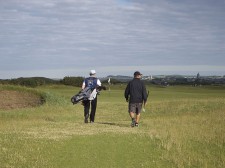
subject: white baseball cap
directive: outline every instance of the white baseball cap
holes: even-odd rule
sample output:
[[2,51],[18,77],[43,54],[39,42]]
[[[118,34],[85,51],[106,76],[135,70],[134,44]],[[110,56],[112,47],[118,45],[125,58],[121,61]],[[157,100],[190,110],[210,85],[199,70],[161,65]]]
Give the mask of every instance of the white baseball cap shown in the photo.
[[90,73],[91,75],[96,74],[96,71],[95,70],[91,70]]

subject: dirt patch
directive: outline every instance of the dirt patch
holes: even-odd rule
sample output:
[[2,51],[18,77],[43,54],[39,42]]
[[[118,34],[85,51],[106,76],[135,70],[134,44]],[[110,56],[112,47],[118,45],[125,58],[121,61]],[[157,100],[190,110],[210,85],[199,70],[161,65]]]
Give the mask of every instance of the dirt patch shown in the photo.
[[20,108],[33,107],[38,106],[42,104],[41,98],[38,96],[31,93],[25,92],[13,91],[9,91],[3,90],[5,91],[0,91],[0,109],[6,110]]

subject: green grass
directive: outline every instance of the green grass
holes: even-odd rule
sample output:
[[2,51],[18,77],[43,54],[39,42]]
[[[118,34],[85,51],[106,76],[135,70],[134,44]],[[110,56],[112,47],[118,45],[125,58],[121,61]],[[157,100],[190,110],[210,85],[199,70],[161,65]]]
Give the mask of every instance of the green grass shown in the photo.
[[[80,88],[56,85],[49,85],[30,90],[36,93],[40,93],[47,101],[44,105],[33,108],[6,110],[0,110],[0,168],[15,167],[19,168],[42,167],[62,168],[85,167],[104,167],[121,168],[143,167],[166,168],[164,167],[185,168],[201,167],[208,168],[225,168],[225,88],[216,86],[199,87],[179,86],[164,87],[148,86],[150,93],[148,103],[146,107],[146,112],[142,114],[139,128],[130,128],[130,119],[127,110],[127,104],[123,96],[124,86],[111,86],[110,90],[102,91],[98,98],[98,105],[96,115],[96,123],[92,124],[83,124],[83,108],[80,104],[74,105],[70,102],[71,96],[78,92]],[[8,89],[12,89],[12,86],[0,86],[0,90]],[[21,89],[14,86],[13,89]]]

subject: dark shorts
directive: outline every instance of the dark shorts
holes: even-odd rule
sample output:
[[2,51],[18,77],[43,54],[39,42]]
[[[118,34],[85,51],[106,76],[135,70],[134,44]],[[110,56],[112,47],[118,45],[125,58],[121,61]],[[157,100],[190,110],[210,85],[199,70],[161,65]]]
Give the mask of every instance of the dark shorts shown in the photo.
[[131,112],[135,112],[133,113],[139,114],[141,111],[142,107],[142,103],[129,103],[128,107],[129,105],[128,110],[129,114]]

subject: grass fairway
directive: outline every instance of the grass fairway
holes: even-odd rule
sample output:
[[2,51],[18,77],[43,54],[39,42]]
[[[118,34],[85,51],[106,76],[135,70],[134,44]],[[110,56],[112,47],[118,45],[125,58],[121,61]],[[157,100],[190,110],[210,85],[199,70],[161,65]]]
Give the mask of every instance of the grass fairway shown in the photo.
[[[93,124],[83,124],[83,107],[79,104],[73,106],[70,102],[70,98],[80,89],[67,86],[50,85],[41,87],[34,89],[36,95],[40,94],[46,99],[46,103],[41,106],[13,109],[0,109],[0,168],[41,168],[45,167],[52,168],[84,168],[89,167],[108,168],[131,168],[135,167],[158,168],[200,168],[225,168],[225,87],[219,86],[208,86],[200,87],[178,86],[165,87],[148,86],[150,93],[148,103],[146,107],[146,112],[142,113],[140,127],[136,128],[130,128],[130,119],[127,110],[127,104],[123,96],[125,86],[111,86],[110,91],[102,91],[98,99],[98,105],[96,115],[96,122]],[[18,87],[8,87],[0,85],[0,90],[23,90],[23,88]]]

